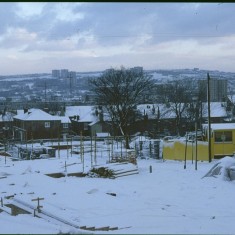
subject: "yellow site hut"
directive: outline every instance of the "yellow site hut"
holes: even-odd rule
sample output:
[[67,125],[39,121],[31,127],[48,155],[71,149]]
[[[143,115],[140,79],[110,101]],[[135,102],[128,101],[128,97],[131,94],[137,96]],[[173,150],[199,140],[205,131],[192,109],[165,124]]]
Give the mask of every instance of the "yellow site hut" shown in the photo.
[[[216,158],[216,159],[220,158],[224,156],[233,155],[235,151],[235,123],[214,123],[212,124],[211,125],[211,143],[212,157]],[[203,128],[203,132],[207,141],[208,137],[207,139],[208,129],[208,125],[204,123]]]
[[[195,141],[186,141],[186,138],[174,139],[163,141],[163,159],[174,160],[184,160],[184,159],[188,160],[195,159],[197,154],[197,160],[202,161],[209,161],[208,132],[208,124],[204,124],[203,129],[204,141],[197,141],[197,145]],[[217,159],[221,158],[225,156],[230,156],[234,155],[235,151],[235,123],[218,123],[220,124],[212,123],[211,126],[211,159]]]

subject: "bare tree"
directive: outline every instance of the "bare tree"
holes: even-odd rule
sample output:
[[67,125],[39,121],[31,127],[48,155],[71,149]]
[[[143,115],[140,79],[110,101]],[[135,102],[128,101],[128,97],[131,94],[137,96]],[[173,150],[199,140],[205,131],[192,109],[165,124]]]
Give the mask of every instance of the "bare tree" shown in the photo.
[[175,81],[167,83],[162,89],[162,96],[164,97],[166,106],[169,108],[169,112],[173,112],[175,113],[176,125],[177,133],[179,134],[181,133],[182,123],[183,118],[187,118],[188,113],[187,112],[191,102],[192,102],[192,91],[191,84],[188,83],[183,80],[175,80]]
[[99,77],[90,81],[93,90],[96,95],[96,101],[98,105],[101,105],[105,108],[111,119],[114,130],[117,126],[118,127],[122,135],[126,137],[126,148],[129,148],[129,144],[128,137],[130,125],[135,121],[135,116],[137,112],[137,104],[141,103],[144,95],[151,87],[152,82],[151,77],[142,71],[136,72],[135,70],[127,69],[122,67],[119,69],[110,69],[105,72]]

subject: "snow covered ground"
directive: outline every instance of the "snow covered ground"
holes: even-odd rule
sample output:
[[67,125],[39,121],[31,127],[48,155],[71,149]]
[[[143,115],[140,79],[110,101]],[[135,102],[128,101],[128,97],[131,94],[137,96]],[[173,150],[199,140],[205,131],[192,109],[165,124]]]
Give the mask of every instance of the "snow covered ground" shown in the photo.
[[[58,233],[135,234],[211,234],[235,234],[235,181],[225,181],[221,178],[210,177],[202,178],[217,161],[209,162],[199,162],[197,171],[191,161],[187,161],[187,169],[183,168],[183,162],[175,161],[165,161],[153,159],[138,159],[139,174],[112,179],[68,176],[59,178],[53,178],[44,174],[65,172],[65,161],[67,173],[82,172],[84,168],[79,154],[68,155],[67,150],[62,150],[56,158],[52,159],[13,161],[8,158],[0,157],[0,196],[5,204],[14,200],[5,198],[14,194],[14,198],[36,207],[37,202],[31,200],[39,197],[45,199],[40,202],[44,210],[63,219],[79,226],[96,227],[96,228],[108,226],[113,227],[118,227],[118,230],[106,231],[91,231],[81,230],[56,221],[35,217],[30,214],[24,214],[12,216],[4,212],[0,213],[0,234],[6,234],[39,233],[54,234]],[[100,151],[97,155],[97,164],[105,164],[108,159],[108,154]],[[85,153],[85,161],[84,170],[88,171],[91,166],[91,153]],[[152,173],[149,172],[152,165]],[[110,195],[115,192],[116,196]]]

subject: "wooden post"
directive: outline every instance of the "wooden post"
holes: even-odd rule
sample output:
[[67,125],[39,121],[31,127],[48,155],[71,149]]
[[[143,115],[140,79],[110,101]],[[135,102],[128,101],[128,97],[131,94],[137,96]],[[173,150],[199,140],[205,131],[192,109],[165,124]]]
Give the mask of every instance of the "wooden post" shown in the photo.
[[31,131],[31,134],[32,146],[30,160],[32,158],[33,150],[33,133]]
[[109,158],[109,162],[110,164],[111,153],[110,144],[109,140],[110,142],[109,136],[108,139],[107,146],[108,144],[107,148],[108,146]]
[[35,199],[30,200],[33,201],[37,201],[38,202],[37,207],[38,212],[40,212],[40,208],[44,207],[42,206],[40,206],[40,200],[44,200],[44,198],[39,198],[39,197]]
[[[127,145],[126,148],[126,160],[127,158],[129,162],[128,156],[127,153],[128,155],[127,150]],[[126,136],[125,139],[129,137],[127,136]]]
[[83,147],[83,140],[82,136],[83,138],[82,134],[82,130],[80,133],[80,151],[81,159],[83,166],[83,173],[84,171],[84,160]]
[[195,136],[196,134],[195,141],[196,150],[195,161],[195,170],[197,170],[197,121],[196,119],[195,128],[195,133],[196,131]]
[[114,137],[112,137],[112,147],[111,158],[113,158],[114,146]]
[[27,159],[28,161],[28,152],[27,139],[28,139],[27,135],[27,131],[24,133],[26,133],[25,137],[26,135],[26,149]]
[[1,207],[3,207],[3,200],[1,196]]
[[71,137],[71,159],[72,157],[72,152],[73,144],[72,135]]
[[210,77],[208,72],[207,75],[207,94],[208,98],[207,96],[208,100],[208,153],[209,157],[208,161],[211,162],[211,128],[210,113]]
[[93,165],[93,155],[92,150],[93,152],[92,145],[92,132],[91,134],[91,168]]
[[58,131],[58,156],[60,159],[60,131]]
[[53,139],[52,132],[50,132],[51,136],[51,143],[53,147]]
[[185,152],[184,166],[184,169],[186,169],[186,165],[187,155],[187,144],[188,138],[188,134],[186,131],[186,139]]
[[122,158],[122,137],[121,140],[121,144],[120,142],[121,148],[121,160]]
[[192,164],[193,164],[194,152],[193,154],[194,148],[193,143],[194,141],[192,136]]
[[96,130],[95,133],[95,141],[94,154],[94,161],[96,165],[96,153],[97,149],[95,148],[97,148],[96,143]]
[[85,161],[84,158],[84,139],[82,135],[82,151],[83,161]]
[[68,145],[68,138],[66,136],[67,144],[67,159],[69,154]]

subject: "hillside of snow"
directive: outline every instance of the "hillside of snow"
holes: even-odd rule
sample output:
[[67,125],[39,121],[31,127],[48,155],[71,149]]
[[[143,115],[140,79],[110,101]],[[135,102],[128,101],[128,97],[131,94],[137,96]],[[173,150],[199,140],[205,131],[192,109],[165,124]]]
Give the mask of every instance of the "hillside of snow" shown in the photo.
[[[78,226],[72,226],[46,217],[38,212],[39,218],[33,216],[33,208],[30,214],[21,214],[13,217],[4,211],[0,213],[0,228],[1,234],[47,234],[70,233],[121,234],[222,234],[233,234],[235,230],[235,205],[234,201],[235,195],[235,181],[226,181],[221,178],[209,177],[203,177],[213,166],[217,161],[209,162],[198,162],[198,171],[195,170],[195,162],[188,161],[186,169],[183,168],[184,163],[179,161],[166,161],[148,158],[144,159],[137,159],[137,163],[139,174],[121,177],[115,179],[67,176],[71,173],[82,172],[88,172],[93,165],[105,165],[109,158],[109,153],[103,149],[98,151],[95,159],[90,152],[85,152],[83,165],[79,154],[71,154],[66,150],[61,150],[60,154],[56,153],[56,158],[35,160],[14,161],[9,158],[0,157],[0,195],[4,204],[13,202],[18,200],[36,208],[37,202],[31,199],[44,198],[40,203],[42,210]],[[82,226],[99,228],[108,226],[119,229],[108,231],[89,231],[78,228]],[[66,177],[56,178],[47,176],[52,173],[61,173]],[[106,146],[103,142],[99,146]],[[150,174],[150,165],[153,170]]]

